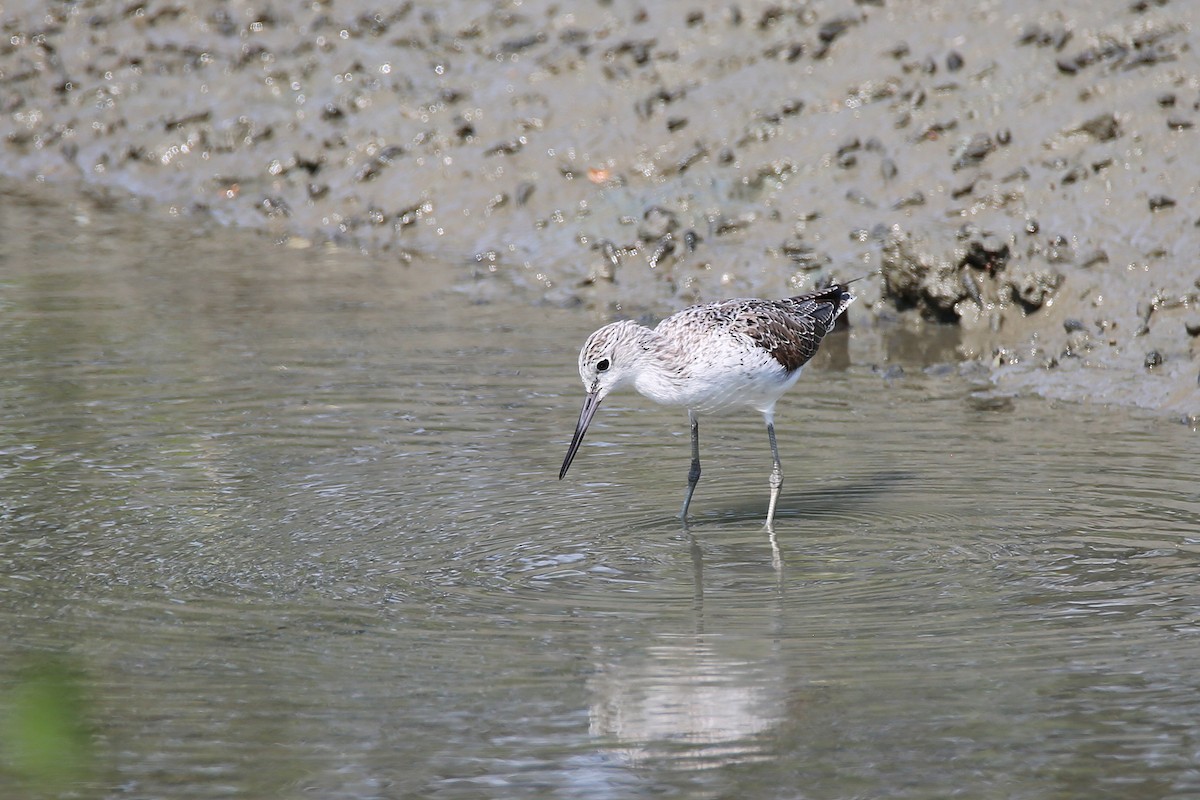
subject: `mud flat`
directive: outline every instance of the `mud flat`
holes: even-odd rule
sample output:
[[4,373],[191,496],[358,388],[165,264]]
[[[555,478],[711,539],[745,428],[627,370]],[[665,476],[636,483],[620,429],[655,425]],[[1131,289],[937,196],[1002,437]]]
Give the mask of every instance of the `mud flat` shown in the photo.
[[148,209],[261,229],[296,247],[329,240],[404,262],[426,253],[462,266],[461,282],[476,297],[659,312],[704,298],[788,293],[824,280],[881,271],[881,278],[864,281],[851,320],[859,326],[962,326],[962,354],[991,365],[999,390],[1149,407],[1194,421],[1200,413],[1200,158],[1200,68],[1197,5],[1163,0],[961,3],[912,1],[703,3],[367,3],[81,2],[49,5],[30,1],[6,5],[0,40],[0,159],[8,177],[81,186],[94,195],[136,198]]

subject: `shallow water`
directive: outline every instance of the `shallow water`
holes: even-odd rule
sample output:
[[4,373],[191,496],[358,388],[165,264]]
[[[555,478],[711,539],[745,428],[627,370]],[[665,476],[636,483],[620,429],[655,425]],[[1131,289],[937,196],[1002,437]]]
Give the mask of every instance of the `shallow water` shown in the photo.
[[[787,478],[774,538],[762,530],[770,450],[755,414],[702,422],[703,475],[687,531],[675,520],[688,463],[686,415],[625,394],[608,399],[566,481],[555,478],[581,402],[574,352],[598,320],[585,312],[474,303],[449,281],[458,271],[372,262],[344,252],[290,251],[224,229],[206,232],[87,207],[35,206],[27,195],[4,198],[0,271],[0,674],[4,706],[41,657],[78,673],[94,766],[78,780],[81,796],[202,798],[861,797],[1186,797],[1200,792],[1200,500],[1195,489],[1196,433],[1163,418],[993,395],[953,366],[931,365],[953,349],[859,332],[834,340],[780,407],[777,422]],[[6,794],[31,788],[12,763],[0,776]]]

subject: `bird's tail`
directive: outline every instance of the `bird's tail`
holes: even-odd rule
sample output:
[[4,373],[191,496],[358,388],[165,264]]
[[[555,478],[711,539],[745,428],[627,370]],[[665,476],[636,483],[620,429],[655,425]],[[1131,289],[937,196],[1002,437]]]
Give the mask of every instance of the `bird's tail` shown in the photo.
[[846,287],[855,281],[862,281],[864,274],[850,280],[831,283],[826,287],[788,298],[786,302],[800,313],[805,313],[824,327],[823,334],[833,330],[833,324],[853,301],[854,297]]

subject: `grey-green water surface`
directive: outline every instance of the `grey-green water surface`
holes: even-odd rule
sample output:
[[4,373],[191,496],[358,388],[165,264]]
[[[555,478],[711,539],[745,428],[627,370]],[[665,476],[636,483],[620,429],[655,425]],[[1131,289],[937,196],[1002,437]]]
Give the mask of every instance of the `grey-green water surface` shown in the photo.
[[[565,482],[555,477],[581,401],[575,350],[599,319],[585,312],[477,302],[410,267],[335,252],[291,251],[223,230],[204,232],[82,205],[70,208],[7,195],[0,216],[0,705],[11,710],[32,665],[48,657],[78,676],[92,765],[75,779],[74,796],[126,798],[932,798],[1196,797],[1200,792],[1200,508],[1196,486],[1197,434],[1171,421],[1113,410],[987,399],[954,369],[921,370],[860,333],[836,340],[780,406],[777,421],[787,478],[774,540],[761,529],[770,457],[760,419],[748,413],[702,424],[704,471],[688,532],[675,519],[688,464],[686,416],[631,395],[610,397]],[[42,790],[17,756],[20,725],[9,725],[0,782],[6,797]]]

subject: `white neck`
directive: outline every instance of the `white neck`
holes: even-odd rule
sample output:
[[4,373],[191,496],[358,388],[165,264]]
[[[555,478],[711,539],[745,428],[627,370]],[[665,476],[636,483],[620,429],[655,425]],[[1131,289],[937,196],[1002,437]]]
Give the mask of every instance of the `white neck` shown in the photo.
[[636,365],[631,372],[631,381],[639,394],[661,403],[676,404],[682,403],[686,384],[690,377],[685,361],[676,344],[650,329],[643,329],[639,342],[633,346],[638,348],[632,362]]

